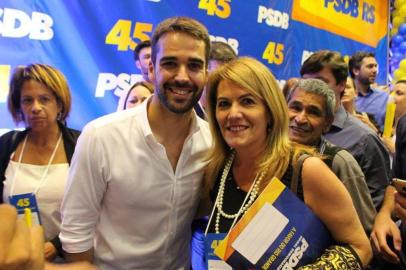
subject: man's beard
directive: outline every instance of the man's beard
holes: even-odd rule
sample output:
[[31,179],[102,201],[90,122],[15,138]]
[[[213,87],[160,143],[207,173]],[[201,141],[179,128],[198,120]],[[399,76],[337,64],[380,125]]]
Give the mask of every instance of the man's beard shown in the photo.
[[[158,89],[158,96],[162,104],[169,110],[174,113],[181,114],[185,113],[189,111],[196,105],[200,98],[202,93],[202,89],[199,91],[198,87],[196,85],[189,83],[182,83],[176,82],[174,83],[166,83],[161,87],[163,88]],[[166,93],[170,92],[169,88],[174,88],[172,87],[184,88],[189,87],[187,88],[192,89],[192,95],[190,99],[181,107],[173,105],[177,103],[175,102],[170,102],[166,94]]]
[[370,77],[365,76],[361,76],[358,80],[362,85],[364,85],[368,86],[375,82],[375,79],[371,79],[373,80],[371,81]]

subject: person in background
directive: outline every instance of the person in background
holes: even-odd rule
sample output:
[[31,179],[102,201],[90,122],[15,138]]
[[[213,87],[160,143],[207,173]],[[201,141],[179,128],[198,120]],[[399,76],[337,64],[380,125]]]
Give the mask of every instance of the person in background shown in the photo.
[[291,90],[290,94],[287,99],[290,123],[289,124],[289,137],[292,141],[313,147],[326,158],[322,159],[326,164],[336,175],[343,183],[350,195],[353,203],[366,233],[369,235],[372,229],[373,223],[376,213],[363,173],[357,162],[350,153],[340,147],[334,145],[329,142],[323,137],[323,133],[328,131],[334,119],[335,95],[333,91],[323,81],[316,79],[301,79]]
[[349,76],[348,75],[347,79],[343,95],[341,101],[343,106],[346,111],[353,115],[356,115],[355,101],[356,93],[355,85],[353,79]]
[[[397,121],[396,126],[396,131],[395,154],[394,163],[393,167],[394,177],[400,178],[406,180],[406,115],[404,112]],[[405,216],[406,218],[406,213]]]
[[129,89],[129,90],[126,96],[123,109],[125,110],[131,108],[138,106],[153,94],[153,85],[145,81],[141,81],[136,83]]
[[17,218],[17,212],[15,208],[6,204],[0,204],[0,218],[1,222],[0,229],[0,269],[9,270],[97,270],[97,268],[85,262],[70,264],[60,264],[58,265],[44,262],[44,239],[43,228],[40,226],[34,226],[30,229],[23,220]]
[[387,92],[370,87],[375,81],[378,71],[378,65],[374,53],[370,52],[360,51],[350,57],[349,64],[349,72],[355,83],[357,95],[355,103],[357,111],[369,113],[373,115],[382,132],[383,129],[386,111],[386,107],[389,96]]
[[357,113],[355,104],[356,92],[354,81],[350,76],[346,78],[348,79],[347,80],[344,92],[342,99],[342,103],[344,108],[346,111],[359,119],[365,124],[378,134],[379,133],[380,133],[379,127],[375,120],[374,116],[365,112],[358,112]]
[[[209,73],[213,71],[217,68],[224,64],[229,62],[237,58],[237,55],[233,48],[227,43],[218,41],[211,41],[211,47],[209,57]],[[205,119],[205,115],[204,113],[206,106],[206,88],[204,90],[198,104],[195,106],[195,110],[201,118]]]
[[142,76],[144,81],[151,83],[151,82],[148,76],[148,72],[149,66],[151,59],[151,42],[150,40],[146,40],[137,44],[137,45],[134,50],[134,59],[136,67],[140,70]]
[[61,208],[63,215],[62,227],[60,237],[69,260],[74,261],[86,260],[94,263],[102,269],[188,269],[190,265],[190,250],[191,226],[200,198],[203,174],[208,161],[203,158],[211,143],[211,137],[207,122],[197,117],[193,109],[199,99],[207,80],[210,39],[207,29],[199,21],[186,17],[170,17],[156,26],[151,42],[152,54],[149,75],[154,84],[154,94],[140,106],[122,113],[111,114],[92,121],[85,128],[79,139],[69,176],[69,184]]
[[[406,194],[396,191],[395,187],[389,185],[386,190],[383,205],[376,217],[371,235],[371,241],[378,255],[386,261],[374,260],[373,269],[406,269]],[[393,167],[393,174],[395,178],[406,180],[406,116],[404,113],[398,120],[396,131],[395,156]],[[396,223],[399,219],[401,221],[400,226]]]
[[[140,81],[150,83],[152,83],[148,76],[148,71],[151,60],[151,40],[144,40],[137,44],[133,52],[133,56],[134,60],[136,66],[140,71],[142,78],[138,79],[137,82]],[[118,93],[119,97],[120,97],[117,103],[117,111],[121,111],[126,109],[128,107],[126,103],[128,96],[132,93],[131,89],[135,86],[128,85],[129,89],[124,89]],[[147,94],[145,91],[143,95]]]
[[393,98],[395,105],[396,103],[395,118],[395,126],[396,128],[396,124],[403,115],[406,114],[406,80],[399,80],[394,84],[392,94],[393,92]]
[[282,89],[282,92],[286,100],[288,100],[287,99],[289,95],[291,90],[293,89],[300,79],[295,77],[293,77],[288,79]]
[[[312,154],[311,150],[290,142],[288,135],[288,110],[282,93],[275,79],[267,67],[253,58],[242,57],[219,68],[210,75],[208,86],[208,108],[209,124],[214,140],[208,156],[209,162],[205,176],[207,196],[215,204],[210,219],[208,232],[213,233],[227,233],[231,229],[234,219],[238,220],[253,202],[273,177],[278,177],[286,186],[291,187],[293,167],[304,151]],[[361,269],[367,265],[371,257],[371,248],[347,191],[340,181],[319,158],[310,155],[303,163],[303,170],[298,172],[299,178],[297,196],[308,205],[327,227],[338,244],[327,249],[322,257],[312,264],[301,267],[298,269],[341,269],[340,264],[351,264],[354,269]],[[334,261],[325,258],[333,257]]]
[[324,134],[325,138],[332,143],[345,149],[352,154],[357,161],[363,172],[375,207],[378,211],[382,203],[386,187],[388,186],[391,175],[390,167],[389,154],[386,148],[376,133],[354,116],[346,111],[342,105],[341,101],[344,91],[348,75],[348,66],[345,62],[343,57],[337,52],[327,50],[323,50],[314,53],[304,62],[301,68],[300,73],[303,78],[315,78],[324,81],[335,92],[336,98],[335,114],[333,123],[329,131]]
[[[395,114],[394,124],[393,128],[394,132],[396,131],[399,120],[406,112],[406,80],[398,80],[393,86],[392,97],[393,101],[396,105]],[[392,157],[396,156],[395,155],[395,149],[396,137],[394,133],[393,135],[395,136],[387,137],[382,137],[382,139],[391,154]]]
[[237,55],[233,48],[227,43],[219,41],[212,41],[211,43],[211,47],[209,59],[209,72],[213,71],[222,65],[231,61],[237,58]]
[[71,160],[75,147],[80,132],[66,127],[65,121],[69,114],[71,106],[71,94],[65,78],[61,72],[53,67],[43,64],[32,64],[25,67],[19,67],[13,72],[10,84],[10,91],[8,97],[8,108],[16,124],[23,122],[27,128],[23,131],[11,131],[0,137],[0,189],[2,193],[1,202],[10,202],[10,198],[24,194],[34,194],[38,205],[40,218],[45,231],[45,255],[48,260],[54,259],[57,255],[62,256],[61,244],[58,236],[60,231],[61,217],[60,207],[64,192]]

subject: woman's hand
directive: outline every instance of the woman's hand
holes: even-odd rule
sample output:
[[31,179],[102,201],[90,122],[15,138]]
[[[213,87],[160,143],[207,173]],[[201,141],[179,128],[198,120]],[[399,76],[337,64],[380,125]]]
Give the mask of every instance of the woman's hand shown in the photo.
[[46,242],[44,246],[44,251],[45,259],[48,261],[53,261],[57,255],[57,250],[54,245],[50,242]]
[[378,129],[375,126],[370,120],[368,116],[364,111],[362,114],[355,114],[355,116],[359,119],[365,124],[371,128],[374,132],[378,133]]

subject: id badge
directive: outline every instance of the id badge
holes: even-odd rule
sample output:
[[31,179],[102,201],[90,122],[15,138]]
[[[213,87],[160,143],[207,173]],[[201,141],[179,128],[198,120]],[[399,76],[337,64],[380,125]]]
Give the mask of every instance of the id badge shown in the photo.
[[32,211],[31,212],[32,220],[31,221],[33,226],[41,224],[38,205],[37,204],[36,198],[34,193],[28,193],[24,194],[20,194],[11,196],[9,196],[9,200],[10,204],[17,208],[18,217],[20,218],[24,218],[25,209],[28,208]]
[[218,257],[214,254],[214,249],[219,245],[220,241],[224,239],[226,237],[226,233],[221,233],[217,234],[213,233],[207,233],[206,237],[205,238],[205,254],[206,266],[208,270],[232,270],[232,267]]

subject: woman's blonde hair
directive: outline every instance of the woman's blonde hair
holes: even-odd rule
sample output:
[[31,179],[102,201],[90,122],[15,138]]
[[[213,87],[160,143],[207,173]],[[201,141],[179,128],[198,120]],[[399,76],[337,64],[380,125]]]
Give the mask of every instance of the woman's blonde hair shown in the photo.
[[[293,159],[296,160],[299,152],[307,148],[293,146],[288,137],[288,109],[283,94],[276,80],[268,68],[258,61],[249,57],[241,57],[222,66],[210,74],[207,89],[208,118],[210,127],[213,137],[213,143],[208,155],[210,162],[207,169],[205,179],[206,190],[212,186],[215,179],[222,168],[230,152],[230,149],[222,136],[216,117],[217,90],[221,81],[228,80],[238,85],[256,97],[262,100],[267,109],[271,119],[268,126],[267,138],[263,157],[257,161],[257,171],[267,171],[266,178],[269,181],[274,176],[281,178],[284,174],[288,166],[293,152]],[[261,189],[266,185],[268,181],[263,181]]]

